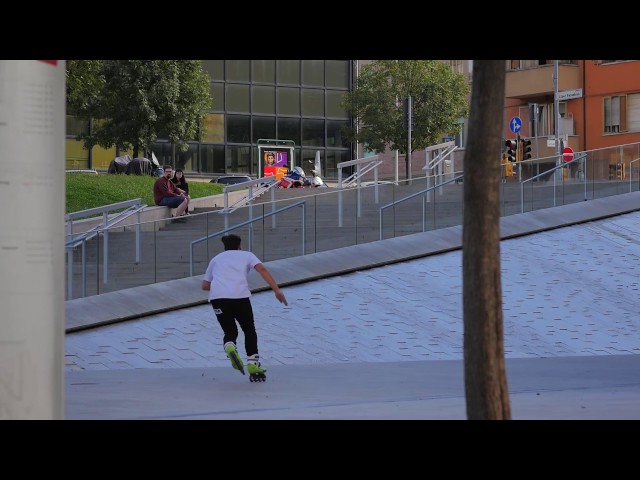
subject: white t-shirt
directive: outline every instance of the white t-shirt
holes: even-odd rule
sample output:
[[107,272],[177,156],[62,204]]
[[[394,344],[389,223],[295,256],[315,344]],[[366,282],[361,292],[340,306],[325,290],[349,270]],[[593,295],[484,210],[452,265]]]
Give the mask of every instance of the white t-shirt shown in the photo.
[[202,280],[211,282],[211,287],[208,296],[209,301],[218,298],[249,298],[251,294],[248,284],[247,278],[249,271],[258,264],[262,263],[255,254],[249,251],[239,250],[226,250],[213,257],[209,264]]

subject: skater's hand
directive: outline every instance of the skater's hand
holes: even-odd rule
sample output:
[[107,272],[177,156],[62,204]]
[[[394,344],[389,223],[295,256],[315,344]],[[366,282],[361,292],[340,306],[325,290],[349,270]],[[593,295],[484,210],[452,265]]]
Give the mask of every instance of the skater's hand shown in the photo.
[[278,292],[274,292],[276,297],[279,301],[279,302],[284,304],[286,307],[288,304],[288,303],[284,294],[282,291],[276,291]]

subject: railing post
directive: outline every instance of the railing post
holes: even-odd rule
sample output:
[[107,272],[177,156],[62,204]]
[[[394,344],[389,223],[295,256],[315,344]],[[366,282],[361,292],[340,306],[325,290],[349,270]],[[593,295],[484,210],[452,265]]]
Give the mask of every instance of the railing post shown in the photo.
[[137,214],[136,237],[136,262],[138,265],[141,261],[141,219],[140,210],[138,210]]
[[338,195],[338,226],[341,227],[343,222],[342,215],[342,167],[338,167],[338,190],[339,188]]
[[104,239],[103,244],[103,284],[108,284],[108,232],[108,215],[106,211],[103,215],[104,221],[102,230]]
[[[275,212],[276,209],[275,190],[276,187],[273,184],[270,190],[271,190],[271,196],[272,212]],[[276,227],[276,219],[275,215],[272,215],[271,220],[272,218],[272,228],[275,229]]]
[[[66,248],[67,258],[67,299],[70,300],[73,298],[73,249],[69,247]],[[71,217],[68,217],[67,228],[68,238],[71,238],[73,234],[72,220]]]

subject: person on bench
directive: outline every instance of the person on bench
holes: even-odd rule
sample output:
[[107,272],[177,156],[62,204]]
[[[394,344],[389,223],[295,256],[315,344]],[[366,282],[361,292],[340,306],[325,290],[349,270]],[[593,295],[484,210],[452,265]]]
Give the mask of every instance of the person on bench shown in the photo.
[[186,219],[181,218],[185,213],[188,207],[189,197],[172,182],[173,170],[172,166],[168,165],[164,165],[164,176],[158,178],[155,182],[153,187],[154,201],[157,206],[165,206],[176,210],[175,221],[185,223]]

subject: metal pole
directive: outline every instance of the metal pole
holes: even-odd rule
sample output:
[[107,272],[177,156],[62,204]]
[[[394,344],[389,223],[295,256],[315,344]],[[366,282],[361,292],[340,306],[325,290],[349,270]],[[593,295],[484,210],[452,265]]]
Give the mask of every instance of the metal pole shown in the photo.
[[[275,212],[276,208],[275,193],[275,188],[272,184],[271,189],[271,196],[272,212]],[[272,215],[272,228],[275,229],[276,227],[276,220],[275,215]]]
[[410,95],[409,98],[407,107],[408,113],[408,123],[407,127],[408,137],[407,160],[407,176],[408,184],[411,185],[411,151],[412,135],[411,137],[412,129],[412,98]]
[[399,181],[399,170],[398,166],[399,160],[398,155],[398,151],[396,148],[395,153],[395,184],[398,185]]
[[342,227],[343,222],[342,217],[342,167],[338,167],[338,190],[339,188],[338,195],[338,227]]
[[[558,60],[554,60],[553,82],[554,86],[554,101],[555,123],[555,143],[557,159],[556,164],[557,166],[561,164],[560,152],[560,131],[559,133],[560,126],[559,103],[558,92],[559,86],[558,82],[559,82],[558,76],[559,76],[558,64]],[[559,171],[560,176],[562,174],[561,170],[557,170],[556,175],[557,176]],[[555,204],[555,188],[554,190],[554,206]]]
[[108,266],[109,258],[108,252],[109,248],[109,244],[108,237],[109,239],[108,219],[108,215],[106,211],[103,215],[103,229],[102,227],[103,235],[103,251],[104,249],[103,258],[103,284],[108,284]]

